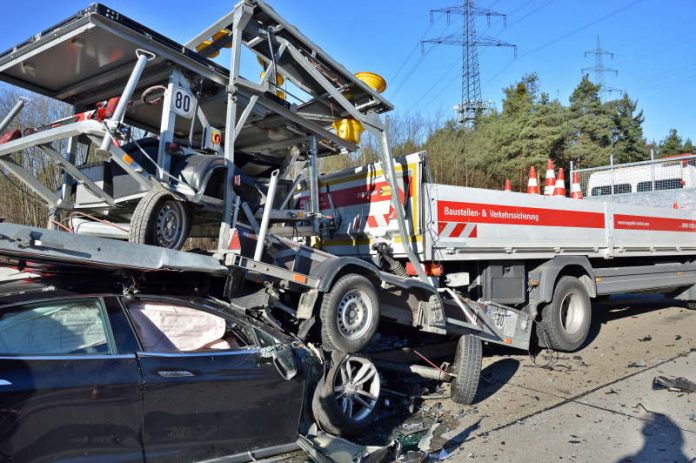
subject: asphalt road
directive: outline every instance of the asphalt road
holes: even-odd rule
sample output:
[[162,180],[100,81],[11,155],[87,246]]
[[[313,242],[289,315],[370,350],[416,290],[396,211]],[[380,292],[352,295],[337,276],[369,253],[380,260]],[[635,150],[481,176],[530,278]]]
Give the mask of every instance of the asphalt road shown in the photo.
[[[389,401],[383,408],[382,415],[369,432],[356,440],[365,444],[384,445],[395,438],[412,450],[419,444],[430,453],[429,461],[472,462],[696,462],[696,393],[691,394],[658,389],[653,386],[655,376],[682,376],[696,382],[696,311],[687,310],[682,303],[652,295],[620,298],[593,307],[593,322],[588,345],[578,352],[562,354],[549,358],[542,353],[533,361],[527,353],[491,346],[484,349],[482,378],[475,404],[462,407],[447,399],[448,385],[432,392],[423,400],[386,395]],[[404,388],[387,381],[384,388],[405,392]],[[285,461],[301,462],[306,459],[299,453]]]
[[[478,402],[467,410],[449,401],[442,401],[443,409],[459,417],[455,425],[444,422],[440,426],[448,427],[431,446],[458,450],[445,461],[460,462],[495,462],[499,461],[532,462],[568,461],[587,462],[696,462],[696,393],[688,394],[653,388],[653,378],[658,375],[681,376],[696,382],[696,312],[658,296],[620,298],[594,307],[594,320],[590,343],[578,352],[562,355],[547,369],[536,367],[527,355],[490,349],[485,358]],[[546,359],[539,357],[537,363],[544,363]]]

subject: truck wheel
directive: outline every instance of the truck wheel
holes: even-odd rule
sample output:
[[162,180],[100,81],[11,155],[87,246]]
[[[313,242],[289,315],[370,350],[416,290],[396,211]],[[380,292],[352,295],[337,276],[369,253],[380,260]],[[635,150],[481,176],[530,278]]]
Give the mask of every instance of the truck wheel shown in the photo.
[[329,370],[325,377],[320,380],[314,392],[312,403],[312,411],[315,419],[321,428],[330,433],[338,435],[347,435],[359,433],[369,426],[377,415],[381,383],[379,375],[375,366],[365,355],[347,355],[341,361],[334,364]]
[[378,327],[380,314],[378,297],[377,292],[372,283],[366,277],[355,274],[349,274],[340,278],[324,296],[320,310],[321,330],[322,343],[325,350],[352,353],[358,352],[366,346],[373,337]]
[[172,249],[181,249],[188,236],[190,225],[190,216],[188,208],[184,202],[178,200],[172,195],[165,191],[150,191],[140,201],[136,207],[132,217],[129,235],[129,242],[152,245]]
[[452,399],[455,403],[466,405],[473,403],[478,387],[481,372],[482,358],[482,344],[479,338],[472,335],[464,335],[460,337],[457,347],[453,367],[453,372],[456,376],[451,385]]
[[577,278],[570,276],[563,276],[556,284],[551,302],[542,308],[540,326],[537,326],[537,334],[540,341],[540,345],[562,351],[570,352],[576,350],[582,346],[586,339],[590,328],[591,314],[591,303],[585,287]]

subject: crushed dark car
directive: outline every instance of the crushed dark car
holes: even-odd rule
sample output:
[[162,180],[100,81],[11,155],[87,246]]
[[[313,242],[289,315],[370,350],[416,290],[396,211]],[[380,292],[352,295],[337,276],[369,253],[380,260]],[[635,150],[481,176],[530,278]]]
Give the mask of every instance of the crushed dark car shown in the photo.
[[200,293],[206,278],[184,274],[148,275],[147,280],[118,272],[72,266],[57,269],[54,265],[38,269],[0,267],[0,456],[10,461],[139,461],[183,462],[212,460],[243,461],[272,456],[298,448],[297,441],[315,419],[325,430],[338,433],[362,430],[373,419],[379,397],[379,377],[373,364],[365,357],[349,356],[334,362],[330,369],[320,353],[267,323],[245,314],[245,310]]

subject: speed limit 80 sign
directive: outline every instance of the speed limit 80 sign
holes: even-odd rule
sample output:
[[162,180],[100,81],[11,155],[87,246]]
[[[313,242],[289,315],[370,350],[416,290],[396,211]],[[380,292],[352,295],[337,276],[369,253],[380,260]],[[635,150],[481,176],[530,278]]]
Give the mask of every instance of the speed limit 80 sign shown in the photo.
[[182,117],[189,119],[193,118],[195,110],[195,97],[185,89],[181,87],[174,87],[171,98],[171,110],[176,114]]

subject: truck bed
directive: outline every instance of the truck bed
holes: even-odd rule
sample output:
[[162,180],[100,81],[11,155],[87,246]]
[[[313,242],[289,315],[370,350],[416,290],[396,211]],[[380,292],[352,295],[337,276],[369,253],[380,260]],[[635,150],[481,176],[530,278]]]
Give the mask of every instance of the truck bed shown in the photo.
[[[696,210],[661,207],[614,202],[609,197],[605,200],[583,200],[437,184],[430,182],[425,153],[416,153],[395,159],[400,201],[404,204],[411,243],[423,261],[452,261],[546,259],[559,255],[576,255],[606,259],[625,257],[696,255]],[[323,213],[340,217],[335,231],[324,243],[326,250],[337,255],[368,256],[376,252],[371,246],[380,240],[389,242],[396,257],[405,257],[403,245],[390,204],[391,194],[379,162],[321,176],[320,185]],[[306,198],[306,192],[299,199]]]
[[434,184],[423,184],[426,194],[433,202],[432,207],[426,209],[426,260],[468,260],[493,259],[548,258],[562,254],[604,258],[696,254],[696,217],[692,211],[650,207],[611,202],[591,201]]

